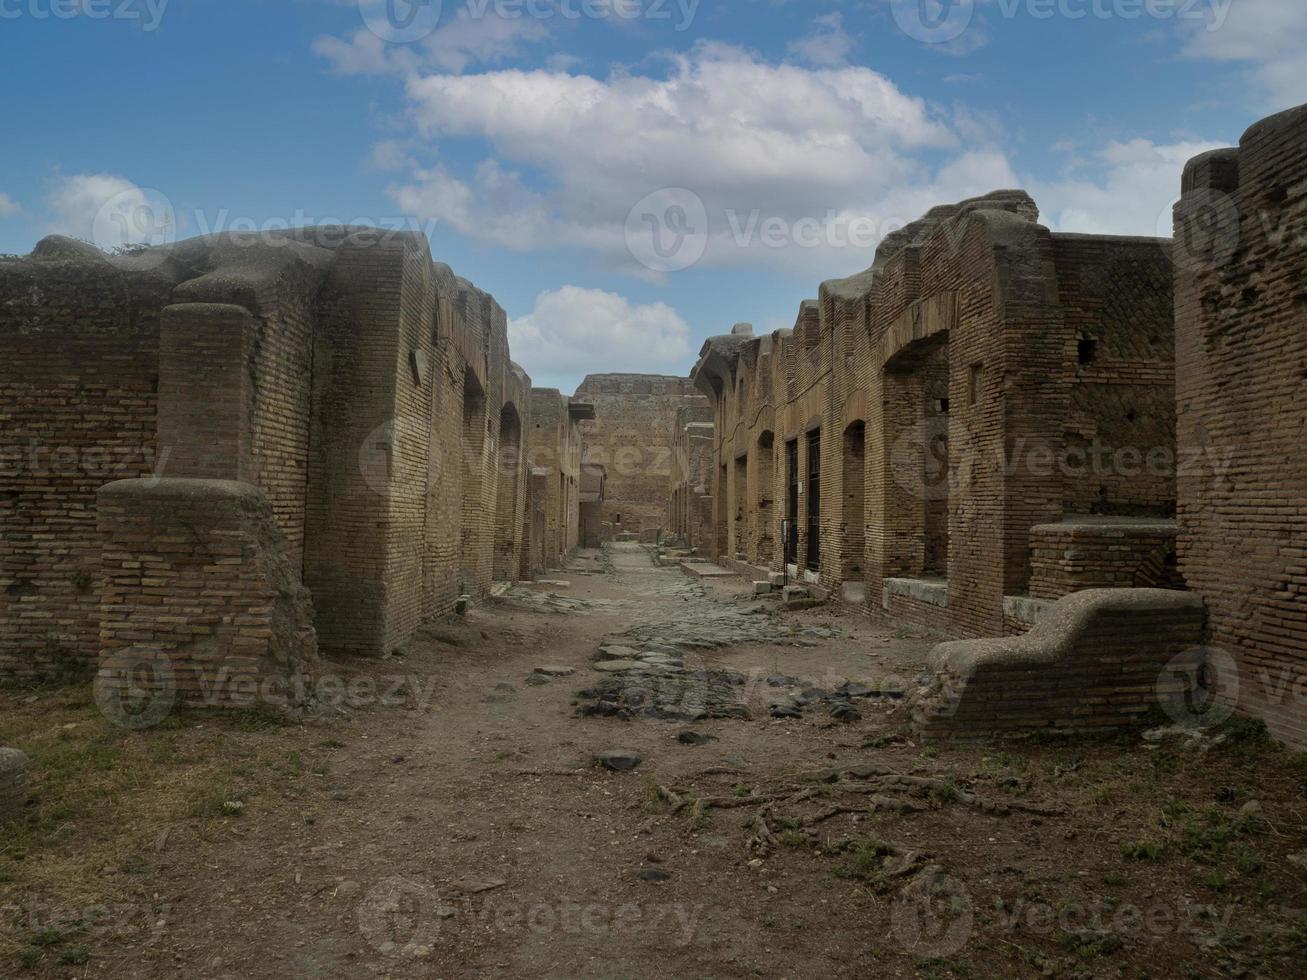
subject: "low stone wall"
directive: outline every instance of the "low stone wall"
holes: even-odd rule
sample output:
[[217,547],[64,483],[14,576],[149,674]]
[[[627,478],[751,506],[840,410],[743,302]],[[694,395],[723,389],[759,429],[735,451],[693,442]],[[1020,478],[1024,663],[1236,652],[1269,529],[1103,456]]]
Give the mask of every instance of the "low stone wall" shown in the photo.
[[288,558],[285,537],[279,532],[268,499],[253,485],[231,481],[178,479],[117,481],[99,489],[97,511],[102,543],[103,594],[100,609],[101,660],[96,695],[109,713],[128,712],[117,720],[130,725],[145,721],[123,704],[124,690],[143,691],[155,701],[152,710],[166,712],[173,702],[239,708],[272,698],[294,697],[318,659],[310,596]]
[[1030,532],[1031,560],[1030,596],[1039,599],[1058,599],[1077,591],[1098,588],[1133,588],[1170,587],[1180,584],[1174,571],[1177,528],[1175,521],[1122,518],[1085,518],[1033,527]]
[[914,705],[914,723],[924,736],[961,738],[1041,732],[1084,734],[1131,726],[1139,722],[1157,701],[1161,685],[1172,683],[1176,672],[1165,670],[1174,657],[1189,653],[1200,657],[1204,614],[1202,599],[1193,593],[1148,589],[1085,590],[1064,598],[1027,633],[1021,636],[952,642],[939,645],[930,654],[935,683]]
[[882,608],[888,617],[951,635],[958,635],[951,631],[948,614],[948,585],[942,580],[908,579],[895,578],[883,580]]

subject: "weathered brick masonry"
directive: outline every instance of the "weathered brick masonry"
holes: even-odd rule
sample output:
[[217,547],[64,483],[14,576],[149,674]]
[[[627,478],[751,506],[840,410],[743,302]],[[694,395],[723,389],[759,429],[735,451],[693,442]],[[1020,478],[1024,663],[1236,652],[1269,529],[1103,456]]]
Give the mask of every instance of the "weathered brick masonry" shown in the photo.
[[[882,242],[871,268],[856,277],[822,284],[818,299],[802,304],[794,329],[755,339],[745,329],[708,341],[691,376],[715,405],[715,554],[801,575],[882,615],[900,616],[959,635],[995,635],[1017,626],[1004,616],[1005,599],[1031,594],[1033,527],[1097,516],[1169,518],[1174,514],[1174,416],[1170,244],[1165,240],[1055,234],[1038,224],[1035,203],[1020,191],[1003,191],[933,211]],[[1096,569],[1081,582],[1071,566],[1038,582],[1044,596],[1134,575],[1143,557],[1106,549],[1099,560],[1119,556],[1122,568]]]
[[607,472],[606,493],[602,520],[612,534],[626,533],[652,535],[663,526],[667,506],[672,450],[672,424],[681,406],[704,403],[688,378],[638,374],[607,374],[587,376],[576,391],[575,399],[594,405],[595,419],[582,425],[586,462],[603,465]]
[[1184,173],[1182,197],[1175,210],[1177,268],[1175,284],[1179,442],[1184,466],[1179,485],[1180,567],[1188,585],[1207,601],[1209,644],[1231,655],[1238,664],[1239,690],[1224,689],[1244,710],[1265,717],[1274,735],[1300,746],[1307,746],[1307,522],[1307,399],[1307,167],[1307,110],[1307,105],[1263,120],[1246,131],[1238,148],[1212,152],[1192,160]]
[[578,547],[580,540],[580,507],[583,445],[580,424],[594,417],[594,407],[578,398],[569,399],[556,389],[535,388],[530,391],[531,418],[526,453],[531,476],[526,531],[528,547],[524,554],[523,577],[528,578],[549,568],[555,568]]
[[[423,619],[450,610],[461,593],[485,594],[495,577],[515,577],[522,565],[527,486],[524,431],[530,427],[530,378],[509,360],[506,317],[494,299],[431,260],[425,237],[371,229],[304,229],[278,236],[212,236],[113,258],[71,239],[47,238],[26,258],[0,262],[0,341],[9,355],[0,364],[0,417],[5,429],[0,499],[0,677],[30,676],[91,662],[123,636],[158,650],[190,641],[186,623],[230,627],[237,618],[213,568],[205,590],[185,586],[188,614],[159,616],[148,626],[148,609],[165,585],[141,577],[136,597],[128,594],[142,528],[152,526],[175,554],[202,553],[223,536],[253,534],[260,544],[241,553],[261,557],[276,547],[312,593],[317,640],[327,648],[376,654],[402,643]],[[274,524],[235,528],[230,510],[156,507],[146,519],[115,504],[97,515],[96,492],[114,480],[151,476],[240,482],[265,501]],[[272,665],[300,657],[308,635],[293,631],[299,648],[269,650]],[[227,554],[214,568],[229,570],[238,592],[246,572]],[[194,583],[195,569],[184,562],[161,578]],[[169,512],[181,525],[166,534],[162,522]],[[243,495],[242,515],[259,510]],[[130,629],[114,618],[129,608]],[[195,663],[213,663],[211,647]]]
[[711,493],[713,474],[713,408],[705,400],[705,404],[685,405],[678,409],[671,430],[672,446],[670,484],[671,492],[664,524],[670,536],[693,549],[708,549],[713,536],[713,503]]

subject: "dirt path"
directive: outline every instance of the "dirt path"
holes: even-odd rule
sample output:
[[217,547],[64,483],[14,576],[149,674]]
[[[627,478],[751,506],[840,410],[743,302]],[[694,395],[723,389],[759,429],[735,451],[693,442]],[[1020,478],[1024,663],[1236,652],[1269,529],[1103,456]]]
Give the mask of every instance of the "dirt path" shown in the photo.
[[[1145,752],[1136,736],[1119,744],[927,749],[905,740],[901,697],[852,698],[858,720],[836,720],[838,700],[803,699],[852,681],[888,695],[918,672],[931,642],[819,609],[793,615],[745,594],[738,578],[700,585],[631,544],[581,558],[561,586],[520,588],[453,625],[431,628],[399,657],[378,664],[332,664],[357,703],[337,720],[270,729],[200,718],[173,732],[132,733],[132,750],[179,753],[177,775],[200,745],[231,755],[221,784],[183,818],[157,819],[117,802],[100,844],[116,856],[77,887],[63,880],[78,844],[57,840],[14,866],[7,897],[67,906],[84,894],[119,910],[113,920],[84,921],[43,946],[30,914],[21,962],[34,975],[135,977],[509,977],[1146,976],[1160,954],[1192,968],[1189,976],[1278,975],[1307,947],[1303,878],[1283,856],[1305,850],[1301,765],[1227,744],[1195,764],[1177,747]],[[577,697],[622,676],[598,672],[593,659],[605,644],[683,662],[645,678],[646,701],[697,711],[709,678],[737,676],[725,686],[749,711],[748,719],[661,720],[623,709],[631,717],[577,714],[604,699]],[[1169,910],[1175,925],[1144,932],[1112,918],[1123,905]],[[596,752],[625,749],[644,759],[635,772],[609,772],[592,764]],[[1123,848],[1157,839],[1158,856],[1127,858]],[[772,718],[771,707],[798,697],[800,718]],[[576,673],[547,680],[532,673],[543,666]],[[677,738],[689,729],[712,740],[692,746]],[[1255,796],[1259,814],[1235,818]],[[369,704],[391,693],[404,705]]]

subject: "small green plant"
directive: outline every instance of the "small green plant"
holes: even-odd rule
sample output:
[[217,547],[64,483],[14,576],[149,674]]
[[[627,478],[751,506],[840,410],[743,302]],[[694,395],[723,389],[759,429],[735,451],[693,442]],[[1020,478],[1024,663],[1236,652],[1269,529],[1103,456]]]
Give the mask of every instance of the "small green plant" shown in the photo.
[[1252,747],[1274,745],[1273,740],[1263,719],[1240,715],[1234,715],[1218,728],[1218,733],[1226,736],[1227,741],[1232,744]]
[[1103,883],[1110,887],[1119,887],[1125,885],[1128,880],[1125,875],[1118,873],[1111,872],[1104,875],[1103,879]]
[[883,866],[884,858],[893,854],[893,847],[873,838],[861,841],[853,848],[848,860],[839,866],[835,872],[839,877],[864,881],[879,884],[884,882]]
[[1164,849],[1162,844],[1152,841],[1143,840],[1121,845],[1122,858],[1133,861],[1150,861],[1160,859]]
[[90,573],[83,569],[79,569],[70,574],[69,578],[69,582],[78,593],[84,593],[89,592],[94,582],[94,578]]
[[1205,886],[1219,893],[1224,892],[1229,889],[1229,879],[1219,870],[1214,869],[1210,872],[1202,879]]
[[780,836],[780,840],[783,845],[789,848],[796,849],[802,847],[806,843],[806,839],[802,833],[795,829],[786,829]]
[[59,954],[59,961],[64,964],[69,965],[85,965],[89,960],[89,952],[83,947],[70,947],[62,950]]

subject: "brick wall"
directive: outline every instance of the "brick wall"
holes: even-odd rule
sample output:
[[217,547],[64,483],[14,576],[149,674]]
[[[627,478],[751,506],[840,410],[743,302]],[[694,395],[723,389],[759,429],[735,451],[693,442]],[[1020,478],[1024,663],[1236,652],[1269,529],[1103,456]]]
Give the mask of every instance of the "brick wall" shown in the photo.
[[1208,611],[1208,642],[1235,657],[1241,674],[1237,697],[1241,709],[1264,717],[1275,735],[1299,746],[1307,746],[1307,707],[1300,695],[1307,658],[1307,457],[1302,438],[1307,429],[1307,233],[1307,106],[1259,122],[1245,133],[1238,149],[1218,151],[1193,159],[1184,173],[1183,196],[1175,210],[1177,271],[1175,284],[1179,442],[1183,465],[1179,482],[1180,568],[1189,586],[1204,597]]
[[[423,619],[450,611],[460,593],[485,595],[497,570],[509,574],[521,565],[526,479],[521,429],[529,424],[529,378],[509,360],[506,315],[493,298],[432,261],[424,236],[336,228],[306,229],[275,237],[237,234],[194,239],[137,255],[111,257],[68,239],[48,238],[26,259],[0,261],[0,338],[13,355],[0,370],[0,415],[6,429],[0,485],[0,612],[0,677],[33,676],[70,662],[89,665],[98,654],[100,536],[96,530],[95,491],[109,481],[158,471],[173,477],[241,480],[261,490],[279,527],[287,559],[315,593],[320,641],[332,649],[380,654],[403,642]],[[474,420],[463,413],[473,389],[482,408]],[[43,463],[58,448],[57,467]]]
[[95,520],[95,491],[106,482],[149,474],[167,462],[156,454],[156,391],[159,309],[168,302],[168,282],[128,277],[102,257],[84,254],[73,244],[50,239],[28,259],[0,261],[0,420],[0,661],[0,677],[29,679],[70,669],[88,671],[97,658],[100,543]]
[[1176,526],[1174,522],[1143,519],[1132,520],[1106,518],[1093,523],[1082,520],[1033,527],[1030,532],[1032,573],[1029,596],[1039,599],[1058,599],[1073,592],[1093,588],[1182,588],[1176,569]]
[[[836,595],[844,582],[861,582],[870,612],[880,615],[885,578],[948,575],[948,629],[965,636],[1002,633],[1004,597],[1028,593],[1031,573],[1030,527],[1077,514],[1166,515],[1172,510],[1174,471],[1170,301],[1164,286],[1171,266],[1168,245],[1160,240],[1054,235],[1038,224],[1035,203],[1021,191],[1001,192],[937,209],[883,241],[872,267],[858,276],[821,284],[818,299],[801,304],[794,329],[756,338],[744,329],[709,340],[691,376],[714,405],[716,526],[720,550],[732,557],[742,553],[778,571],[783,560],[780,525],[797,509],[795,573],[818,581]],[[820,506],[812,520],[808,480],[811,446],[820,452]],[[800,478],[794,509],[787,479],[788,444],[794,444]],[[940,613],[897,603],[907,616],[937,627]],[[1077,468],[1081,444],[1103,447]],[[1112,468],[1085,473],[1103,457]],[[1143,470],[1151,454],[1157,471]]]
[[673,423],[680,407],[705,404],[688,378],[651,375],[607,374],[587,376],[576,391],[575,399],[595,406],[595,420],[581,423],[586,462],[603,465],[608,473],[603,521],[614,529],[636,532],[660,528],[664,520],[671,469]]
[[318,661],[312,604],[266,496],[250,484],[233,481],[172,479],[140,479],[108,483],[97,494],[97,520],[103,543],[103,588],[100,600],[101,683],[98,695],[133,682],[183,703],[214,706],[249,706],[268,696],[294,698],[306,689],[303,679]]

